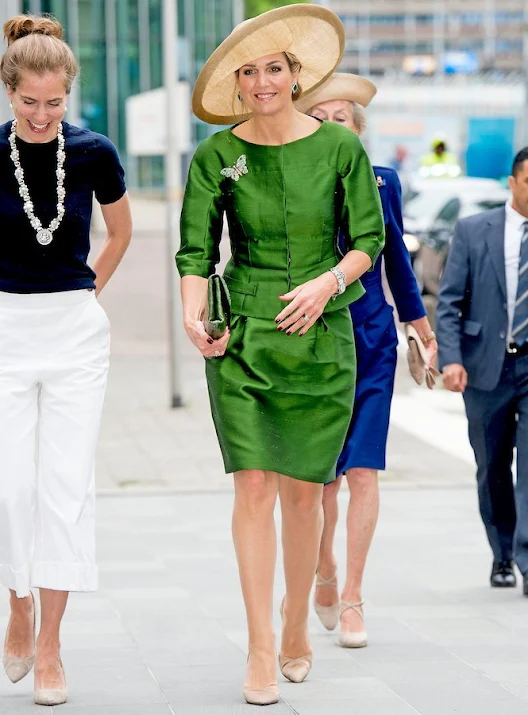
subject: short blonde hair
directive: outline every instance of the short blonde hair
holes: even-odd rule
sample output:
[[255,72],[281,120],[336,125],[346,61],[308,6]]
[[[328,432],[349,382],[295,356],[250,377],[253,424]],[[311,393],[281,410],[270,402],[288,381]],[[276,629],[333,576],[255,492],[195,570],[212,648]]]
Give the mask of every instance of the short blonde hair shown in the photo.
[[354,101],[350,102],[353,118],[353,122],[360,136],[366,128],[367,124],[367,120],[365,108],[361,105]]
[[66,91],[70,92],[72,84],[78,72],[78,64],[69,46],[62,40],[63,30],[62,26],[54,17],[46,16],[20,15],[7,20],[3,26],[4,36],[8,43],[8,47],[0,62],[0,73],[3,83],[14,91],[20,82],[21,72],[29,71],[43,76],[46,72],[63,73]]

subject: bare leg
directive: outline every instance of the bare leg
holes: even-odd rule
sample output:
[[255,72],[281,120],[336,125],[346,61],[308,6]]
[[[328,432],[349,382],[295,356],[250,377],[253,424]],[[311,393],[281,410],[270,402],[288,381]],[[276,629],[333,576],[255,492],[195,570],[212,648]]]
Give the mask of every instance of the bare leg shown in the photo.
[[276,557],[276,532],[273,512],[277,497],[279,481],[275,473],[258,470],[244,470],[236,473],[234,478],[235,488],[235,498],[232,525],[232,530],[247,618],[250,656],[246,679],[246,686],[255,689],[263,689],[277,682],[275,646],[272,617],[273,586]]
[[12,657],[19,658],[27,658],[32,656],[35,650],[33,625],[34,623],[34,615],[33,598],[30,596],[23,598],[17,598],[15,591],[10,590],[10,602],[11,612],[9,628],[9,638],[6,638],[5,649],[6,654]]
[[323,523],[322,500],[323,485],[306,482],[281,475],[279,488],[282,517],[282,538],[286,587],[286,595],[281,650],[283,656],[298,658],[310,652],[310,646],[307,625],[309,606],[309,598],[316,570]]
[[[346,582],[342,592],[342,599],[354,603],[359,603],[362,599],[362,579],[368,553],[377,523],[379,508],[379,490],[376,470],[364,468],[355,468],[347,471],[346,475],[350,491],[350,499],[347,516],[347,569]],[[364,630],[364,625],[359,615],[350,609],[343,614],[342,623],[345,631],[358,632]]]
[[[323,501],[324,523],[319,554],[319,559],[317,567],[317,575],[324,580],[330,580],[336,572],[337,564],[334,553],[334,544],[335,532],[338,519],[338,503],[337,499],[342,480],[342,474],[335,481],[325,486],[323,492]],[[338,602],[339,598],[336,583],[316,587],[315,597],[318,604],[322,606],[332,606]]]
[[40,588],[41,616],[41,628],[37,640],[37,657],[35,667],[35,689],[41,689],[52,690],[64,688],[66,684],[60,656],[60,626],[65,610],[69,594],[68,592]]

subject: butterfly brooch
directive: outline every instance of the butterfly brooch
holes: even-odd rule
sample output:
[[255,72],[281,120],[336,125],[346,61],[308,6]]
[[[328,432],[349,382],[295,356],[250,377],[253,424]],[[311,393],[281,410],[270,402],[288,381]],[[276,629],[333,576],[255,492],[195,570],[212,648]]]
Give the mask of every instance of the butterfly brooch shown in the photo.
[[246,165],[246,155],[241,155],[233,166],[227,167],[222,169],[220,173],[224,176],[238,182],[239,178],[243,175],[248,173],[248,169]]

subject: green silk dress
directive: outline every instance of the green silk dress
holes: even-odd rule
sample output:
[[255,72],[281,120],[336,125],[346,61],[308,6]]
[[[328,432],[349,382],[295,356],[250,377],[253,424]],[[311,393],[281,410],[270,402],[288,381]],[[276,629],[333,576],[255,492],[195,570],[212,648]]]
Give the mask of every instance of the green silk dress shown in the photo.
[[232,256],[223,273],[231,294],[232,312],[231,337],[224,357],[205,361],[212,414],[227,472],[251,469],[270,470],[305,481],[323,483],[335,479],[336,462],[344,442],[352,413],[356,366],[353,333],[348,305],[365,293],[358,280],[335,300],[330,300],[322,316],[304,336],[279,332],[274,319],[286,304],[278,296],[329,270],[341,260],[337,245],[338,232],[342,225],[350,239],[348,248],[363,251],[375,262],[384,245],[384,224],[379,195],[369,159],[357,137],[345,127],[323,122],[313,135],[278,147],[247,142],[226,129],[211,136],[198,147],[190,168],[181,217],[181,246],[176,257],[179,274],[209,277],[218,263],[224,213],[228,223]]

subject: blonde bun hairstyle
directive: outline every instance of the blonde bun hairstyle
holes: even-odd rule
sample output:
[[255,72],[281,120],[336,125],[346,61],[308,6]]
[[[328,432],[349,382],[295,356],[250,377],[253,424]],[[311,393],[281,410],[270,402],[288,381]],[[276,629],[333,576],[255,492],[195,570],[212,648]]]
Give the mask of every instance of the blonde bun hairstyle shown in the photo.
[[20,81],[21,72],[28,71],[40,75],[50,72],[63,74],[67,94],[71,91],[71,87],[78,72],[78,64],[69,46],[62,40],[63,32],[62,25],[54,18],[50,16],[18,15],[4,22],[3,31],[8,47],[0,62],[0,76],[5,85],[15,91]]

